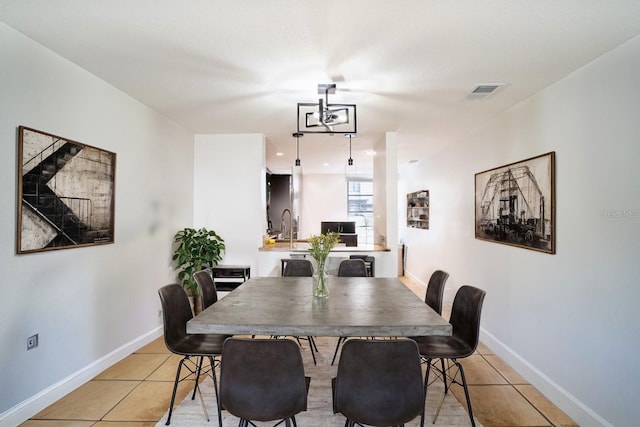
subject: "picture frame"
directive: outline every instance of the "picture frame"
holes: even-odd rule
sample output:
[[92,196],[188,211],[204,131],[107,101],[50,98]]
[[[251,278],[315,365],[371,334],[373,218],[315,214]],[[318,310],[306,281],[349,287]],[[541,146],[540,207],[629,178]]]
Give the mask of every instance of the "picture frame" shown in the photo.
[[114,243],[115,175],[116,167],[116,153],[24,126],[19,126],[18,131],[18,151],[17,250],[18,254],[109,244]]
[[475,174],[475,238],[481,240],[509,245],[551,254],[556,253],[555,206],[555,152],[549,152],[544,154],[481,172]]
[[416,192],[407,193],[407,227],[428,230],[429,228],[429,207],[430,203],[429,198],[429,190],[421,190]]

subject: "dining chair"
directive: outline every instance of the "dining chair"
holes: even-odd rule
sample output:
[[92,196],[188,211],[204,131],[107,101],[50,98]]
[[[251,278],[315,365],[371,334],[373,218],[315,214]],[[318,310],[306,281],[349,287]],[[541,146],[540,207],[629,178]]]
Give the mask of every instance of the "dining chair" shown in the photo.
[[287,261],[287,262],[283,271],[282,275],[286,277],[309,277],[313,276],[313,266],[310,260],[304,259],[291,259]]
[[425,297],[425,303],[440,315],[442,315],[443,299],[444,291],[446,282],[450,274],[442,270],[436,270],[431,274],[427,287]]
[[[450,274],[442,270],[436,270],[431,274],[427,287],[425,297],[425,303],[437,313],[442,316],[443,299],[445,284]],[[432,359],[430,364],[440,362],[440,367],[438,368],[438,372],[445,372],[445,364],[444,359]],[[448,385],[444,376],[442,376],[446,394],[448,391]],[[420,341],[421,337],[410,337],[412,339]],[[426,359],[422,360],[426,363]]]
[[294,341],[283,339],[260,339],[230,338],[224,342],[220,372],[220,403],[225,410],[240,419],[239,427],[254,425],[251,421],[267,421],[284,420],[286,426],[295,425],[295,415],[307,409],[307,397],[310,378],[305,376],[303,361],[299,347]]
[[375,277],[375,257],[368,255],[362,255],[356,254],[354,255],[350,255],[349,259],[362,259],[365,263],[367,273],[367,277]]
[[333,412],[343,414],[347,419],[345,426],[354,426],[358,424],[374,426],[401,426],[424,413],[425,393],[423,386],[421,363],[417,344],[412,340],[405,339],[391,340],[371,340],[351,339],[343,344],[336,376],[332,381],[333,399]]
[[194,273],[193,277],[198,287],[201,298],[202,310],[203,310],[210,306],[218,301],[217,290],[211,269],[204,269]]
[[340,262],[337,275],[340,277],[367,277],[367,271],[365,262],[361,259],[345,259]]
[[[345,259],[340,262],[338,270],[338,277],[367,277],[367,270],[366,265],[363,259]],[[342,336],[338,338],[331,364],[334,365],[340,346],[346,341],[346,337]]]
[[[454,298],[449,322],[452,326],[452,336],[426,336],[413,338],[418,346],[421,358],[426,362],[426,372],[424,381],[425,399],[429,383],[429,378],[431,369],[438,371],[445,381],[445,392],[433,418],[434,424],[450,387],[446,386],[447,380],[450,384],[457,384],[463,386],[471,424],[475,427],[475,423],[467,384],[462,364],[458,360],[472,355],[476,350],[479,340],[479,332],[482,307],[486,292],[476,287],[466,285],[459,288]],[[450,360],[452,364],[447,363],[447,368],[440,369],[431,362],[435,359]]]
[[[282,276],[289,277],[313,277],[313,266],[310,260],[304,259],[289,259],[287,262]],[[315,340],[310,336],[306,336],[314,363],[315,366],[317,364],[316,357],[318,350]],[[294,338],[300,343],[300,337],[296,336]]]
[[[195,381],[192,401],[198,391],[200,399],[205,416],[208,422],[209,418],[199,387],[199,379],[202,374],[209,374],[214,382],[214,388],[217,402],[219,403],[217,381],[215,370],[217,363],[217,358],[221,356],[224,341],[229,335],[205,334],[186,334],[186,323],[192,319],[193,315],[188,297],[184,289],[179,284],[169,284],[158,290],[162,308],[164,335],[164,340],[168,350],[175,354],[183,356],[178,365],[166,424],[170,424],[178,383],[194,375]],[[209,369],[203,372],[202,369],[204,357],[209,360]],[[218,419],[220,427],[222,427],[222,420],[220,408],[218,404]],[[186,376],[181,377],[181,371],[183,367],[189,371]]]

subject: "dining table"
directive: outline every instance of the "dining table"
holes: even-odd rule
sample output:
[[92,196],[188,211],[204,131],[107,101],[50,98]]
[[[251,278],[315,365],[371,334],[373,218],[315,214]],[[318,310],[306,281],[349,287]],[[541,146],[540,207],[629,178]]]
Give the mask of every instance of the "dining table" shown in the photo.
[[253,277],[187,322],[187,333],[200,334],[257,335],[282,336],[324,336],[347,337],[373,336],[378,337],[417,336],[439,335],[446,336],[452,335],[452,326],[395,277],[345,277],[329,276],[328,281],[329,294],[328,298],[314,297],[313,292],[313,279],[309,277]]

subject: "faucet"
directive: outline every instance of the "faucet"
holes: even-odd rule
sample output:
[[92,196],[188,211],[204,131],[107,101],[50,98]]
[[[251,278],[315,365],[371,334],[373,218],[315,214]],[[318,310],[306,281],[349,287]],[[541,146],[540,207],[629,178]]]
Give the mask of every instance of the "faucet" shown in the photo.
[[[285,208],[282,213],[281,218],[281,228],[284,228],[285,222],[284,223],[285,214],[288,213],[289,215],[289,248],[293,250],[293,220],[291,211],[287,208]],[[284,239],[285,235],[283,232],[283,237]]]

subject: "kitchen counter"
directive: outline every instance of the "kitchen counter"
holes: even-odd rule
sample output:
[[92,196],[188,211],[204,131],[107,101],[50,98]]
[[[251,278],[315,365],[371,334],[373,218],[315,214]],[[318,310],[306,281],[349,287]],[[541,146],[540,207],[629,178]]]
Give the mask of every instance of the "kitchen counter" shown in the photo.
[[[310,246],[309,243],[303,240],[294,240],[293,244],[293,248],[290,249],[289,242],[279,241],[273,244],[266,244],[257,249],[261,252],[277,252],[300,253],[307,253]],[[389,249],[377,244],[367,244],[369,245],[360,244],[357,246],[347,246],[343,244],[338,244],[329,252],[334,253],[379,252],[389,252]]]
[[[369,245],[347,246],[344,244],[339,244],[330,251],[328,258],[328,269],[330,274],[335,274],[340,261],[343,259],[347,259],[352,255],[363,255],[370,256],[375,258],[375,275],[378,277],[397,277],[397,252],[391,249],[378,245]],[[272,244],[265,244],[258,248],[258,265],[256,276],[258,277],[281,276],[281,271],[282,261],[290,258],[303,257],[311,258],[307,256],[309,248],[309,243],[305,240],[294,240],[293,248],[289,248],[289,241],[279,240]]]

